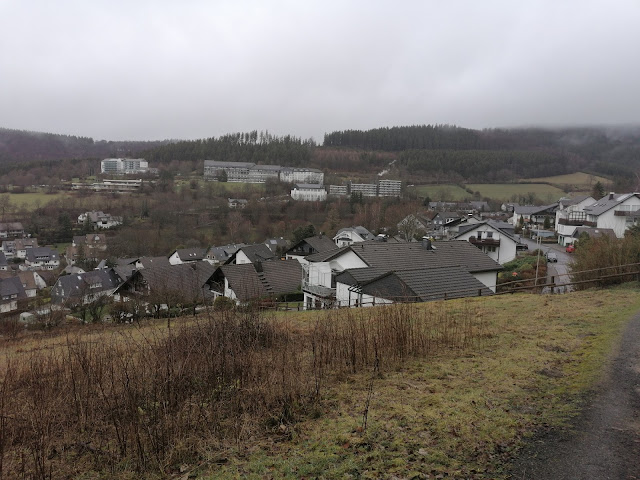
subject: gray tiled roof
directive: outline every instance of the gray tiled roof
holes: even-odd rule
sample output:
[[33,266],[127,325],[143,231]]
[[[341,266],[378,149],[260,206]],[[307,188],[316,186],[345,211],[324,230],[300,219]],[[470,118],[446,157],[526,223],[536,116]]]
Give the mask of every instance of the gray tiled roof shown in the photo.
[[161,256],[157,257],[141,257],[136,260],[141,263],[143,268],[149,268],[157,266],[169,266],[171,265],[167,257]]
[[23,287],[22,283],[19,277],[15,276],[7,278],[0,279],[0,301],[5,297],[10,297],[17,294],[17,298],[26,298],[26,294]]
[[222,276],[226,277],[230,287],[240,301],[244,302],[254,299],[293,293],[299,290],[302,277],[302,268],[298,260],[286,260],[282,261],[271,261],[254,264],[226,265],[220,266],[212,277],[220,282]]
[[[120,284],[120,279],[112,269],[107,269],[103,270],[94,270],[85,273],[61,276],[56,283],[51,291],[52,301],[55,303],[61,303],[67,299],[72,298],[79,298],[89,294],[97,293],[114,289]],[[99,283],[102,286],[95,288],[91,288],[90,285]]]
[[392,271],[381,273],[379,269],[349,269],[337,277],[336,281],[358,287],[363,293],[395,301],[429,301],[447,298],[448,299],[476,296],[479,292],[483,295],[490,295],[494,293],[462,267],[440,267],[436,268],[429,268]]
[[[336,245],[331,238],[323,235],[324,236],[315,236],[306,238],[302,240],[295,245],[287,252],[296,255],[304,254],[302,252],[309,250],[313,253],[320,253],[337,249]],[[305,243],[309,248],[304,248]],[[296,253],[296,250],[300,252],[302,253]]]
[[198,261],[204,259],[208,250],[205,248],[194,247],[196,248],[190,248],[180,249],[176,250],[178,256],[183,262],[187,262]]
[[188,264],[170,265],[156,265],[135,271],[135,274],[120,288],[126,290],[141,279],[145,282],[150,293],[177,293],[185,297],[190,300],[197,300],[201,298],[203,294],[203,287],[207,280],[213,273],[216,267],[203,261]]
[[38,259],[39,257],[48,261],[52,261],[59,260],[59,255],[56,251],[48,247],[37,247],[37,248],[26,249],[26,259],[31,262],[39,261]]
[[629,198],[635,195],[640,197],[640,194],[628,193],[626,194],[620,194],[618,195],[614,194],[612,199],[610,195],[604,197],[593,204],[583,208],[583,211],[588,214],[597,216],[613,208]]
[[262,244],[257,244],[240,247],[225,263],[232,263],[235,259],[238,253],[238,252],[242,251],[249,259],[253,263],[260,261],[265,261],[270,260],[275,258],[275,256],[271,250],[266,245]]

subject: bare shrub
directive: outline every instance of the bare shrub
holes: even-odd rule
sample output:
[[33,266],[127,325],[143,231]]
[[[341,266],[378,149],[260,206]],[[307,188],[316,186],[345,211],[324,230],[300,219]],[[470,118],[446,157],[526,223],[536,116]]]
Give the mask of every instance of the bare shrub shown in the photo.
[[0,376],[0,478],[67,478],[89,470],[111,474],[123,470],[136,470],[136,476],[170,475],[177,464],[197,461],[201,451],[229,442],[240,442],[252,436],[280,431],[315,403],[335,373],[356,373],[375,365],[375,369],[395,368],[408,358],[428,356],[447,349],[464,349],[480,339],[487,329],[476,302],[464,301],[433,304],[428,308],[404,305],[327,312],[310,328],[295,328],[284,319],[255,310],[222,310],[206,318],[197,318],[188,325],[177,323],[165,330],[136,327],[103,333],[99,340],[68,336],[64,345],[53,349],[31,351],[28,361],[17,364],[7,363]]

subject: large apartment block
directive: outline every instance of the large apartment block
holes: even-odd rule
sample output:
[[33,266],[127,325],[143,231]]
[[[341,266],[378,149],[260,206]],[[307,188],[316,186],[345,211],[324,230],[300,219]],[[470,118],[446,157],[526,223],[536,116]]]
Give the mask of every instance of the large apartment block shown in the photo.
[[319,170],[310,168],[302,168],[284,167],[277,165],[260,165],[248,162],[228,162],[209,160],[204,160],[204,175],[205,179],[214,181],[222,179],[226,176],[226,181],[231,182],[254,183],[264,183],[269,179],[279,180],[285,182],[294,183],[317,184],[323,184],[324,178],[324,173]]
[[101,173],[106,174],[123,174],[146,173],[149,169],[148,162],[143,159],[117,158],[109,158],[101,161]]
[[402,182],[398,180],[380,180],[376,183],[364,184],[348,182],[348,185],[329,185],[329,195],[341,196],[348,195],[355,193],[361,193],[363,197],[401,197],[401,188]]

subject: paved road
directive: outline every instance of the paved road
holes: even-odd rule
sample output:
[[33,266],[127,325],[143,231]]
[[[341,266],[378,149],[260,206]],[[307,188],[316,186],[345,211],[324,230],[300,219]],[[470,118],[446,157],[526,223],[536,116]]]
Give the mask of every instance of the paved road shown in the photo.
[[529,479],[542,480],[640,480],[640,313],[629,322],[624,332],[620,348],[588,407],[572,422],[570,427],[562,431],[554,431],[531,441],[514,464],[511,476],[513,480]]
[[[543,244],[540,246],[544,254],[551,250],[555,252],[558,259],[558,263],[548,263],[548,280],[550,281],[552,276],[554,278],[554,282],[557,286],[570,281],[568,274],[568,267],[572,260],[571,254],[567,254],[564,247],[557,244]],[[520,240],[529,246],[529,252],[533,251],[538,248],[538,244],[534,241],[524,238]],[[564,287],[560,286],[555,289],[555,293],[562,293],[565,291],[571,291],[573,287]]]

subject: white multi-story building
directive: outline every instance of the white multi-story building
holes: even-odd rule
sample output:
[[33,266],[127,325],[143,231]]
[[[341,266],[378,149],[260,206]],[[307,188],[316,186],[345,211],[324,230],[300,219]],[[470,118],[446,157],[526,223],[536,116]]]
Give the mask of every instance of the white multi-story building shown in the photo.
[[280,180],[284,182],[303,184],[324,184],[324,173],[318,169],[308,168],[301,168],[283,167],[280,172]]
[[401,181],[397,180],[378,180],[378,196],[383,197],[401,197]]
[[315,184],[296,184],[291,191],[291,196],[294,200],[305,201],[325,201],[327,198],[327,193],[323,185]]
[[377,197],[377,188],[376,184],[359,184],[351,183],[350,188],[350,194],[357,193],[361,193],[365,197]]
[[106,174],[123,174],[146,173],[149,169],[148,162],[143,159],[117,158],[109,158],[101,161],[101,173]]

